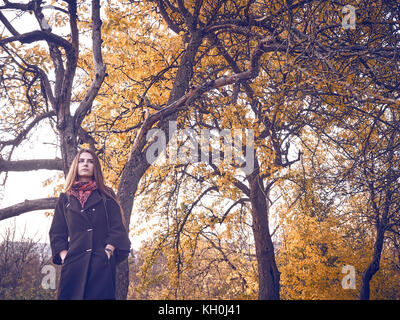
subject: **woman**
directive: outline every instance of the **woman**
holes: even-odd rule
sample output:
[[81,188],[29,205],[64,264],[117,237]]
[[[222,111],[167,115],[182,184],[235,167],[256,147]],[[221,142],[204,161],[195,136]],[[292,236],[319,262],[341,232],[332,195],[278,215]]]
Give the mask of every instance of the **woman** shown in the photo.
[[116,265],[128,256],[130,249],[130,242],[123,221],[122,211],[114,192],[104,184],[103,176],[99,159],[93,151],[88,149],[81,149],[73,161],[65,182],[64,191],[60,196],[57,204],[49,233],[54,264],[62,265],[58,294],[58,299],[115,299],[115,281]]

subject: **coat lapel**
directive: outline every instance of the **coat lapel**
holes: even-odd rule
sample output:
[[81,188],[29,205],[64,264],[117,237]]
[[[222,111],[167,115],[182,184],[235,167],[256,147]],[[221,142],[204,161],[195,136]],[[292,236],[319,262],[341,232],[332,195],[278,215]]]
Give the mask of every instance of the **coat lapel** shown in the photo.
[[68,202],[66,206],[66,208],[70,210],[75,212],[80,213],[82,208],[79,202],[74,196],[70,195],[68,197]]
[[85,210],[90,208],[96,205],[100,202],[102,201],[102,197],[99,190],[94,190],[90,195],[86,203],[85,204],[84,208]]
[[69,195],[69,200],[67,204],[67,209],[69,209],[75,212],[85,215],[84,211],[94,206],[99,203],[102,199],[102,198],[99,191],[95,189],[90,195],[86,203],[85,204],[84,208],[82,208],[79,202],[75,197],[76,196]]

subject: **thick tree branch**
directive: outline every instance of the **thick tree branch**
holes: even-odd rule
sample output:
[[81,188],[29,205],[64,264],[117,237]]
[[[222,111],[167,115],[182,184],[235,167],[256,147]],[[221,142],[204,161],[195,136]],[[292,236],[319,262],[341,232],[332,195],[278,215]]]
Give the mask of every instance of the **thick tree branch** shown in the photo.
[[271,42],[268,37],[260,42],[253,52],[250,62],[250,69],[230,76],[221,77],[215,80],[209,80],[191,90],[180,98],[163,109],[147,117],[142,126],[136,138],[131,154],[133,154],[139,146],[143,146],[145,136],[149,129],[158,121],[172,114],[182,110],[190,106],[190,102],[195,100],[203,94],[211,90],[235,83],[237,83],[253,79],[257,77],[259,72],[259,60],[263,53],[269,51],[274,51],[279,50],[275,44],[268,45],[266,44]]
[[80,104],[75,114],[75,128],[79,128],[84,118],[90,111],[92,107],[93,102],[98,93],[103,82],[106,74],[106,67],[103,62],[101,50],[102,39],[101,38],[101,28],[102,22],[100,18],[100,5],[99,0],[93,0],[92,3],[92,38],[93,58],[93,62],[94,66],[95,76],[90,87],[86,93],[85,97]]
[[37,30],[22,34],[1,39],[0,44],[4,44],[13,42],[18,41],[22,43],[32,43],[36,41],[47,41],[62,47],[66,50],[67,53],[73,54],[73,49],[70,42],[59,36],[52,33],[38,30]]
[[19,34],[16,30],[4,15],[0,11],[0,20],[11,34],[14,36],[18,36]]
[[23,202],[1,209],[0,210],[0,221],[9,218],[14,217],[27,212],[39,210],[54,209],[56,205],[58,199],[56,196],[51,198],[47,198],[32,200],[26,200]]
[[195,23],[194,17],[192,15],[186,8],[183,0],[177,0],[178,7],[180,12],[185,20],[186,24],[191,32],[195,31],[196,28]]
[[[71,40],[70,44],[71,48],[68,52],[66,49],[67,62],[66,63],[66,69],[63,80],[61,90],[61,99],[64,99],[66,101],[70,101],[73,81],[75,74],[78,59],[79,55],[79,33],[77,27],[77,10],[76,1],[69,1],[68,11],[70,20]],[[62,110],[64,116],[66,112],[68,110]],[[68,106],[69,109],[69,103]]]
[[3,9],[14,9],[24,11],[29,11],[33,10],[35,2],[36,1],[30,1],[27,3],[15,3],[8,1],[5,0],[4,2],[5,4],[1,6],[0,5],[0,10]]
[[160,0],[157,0],[158,6],[158,7],[163,18],[166,22],[167,23],[169,28],[177,34],[179,34],[180,31],[182,31],[182,28],[173,21],[168,14],[164,5],[164,1]]
[[62,163],[63,163],[61,159],[46,159],[24,160],[18,160],[10,161],[4,160],[0,158],[0,172],[21,171],[28,171],[44,169],[47,170],[62,170]]

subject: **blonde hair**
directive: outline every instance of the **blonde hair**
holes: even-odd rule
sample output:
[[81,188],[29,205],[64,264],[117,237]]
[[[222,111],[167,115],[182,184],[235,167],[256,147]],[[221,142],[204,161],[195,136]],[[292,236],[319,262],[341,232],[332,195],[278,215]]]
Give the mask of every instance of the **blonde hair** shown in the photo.
[[94,151],[90,149],[80,149],[77,154],[73,160],[65,181],[64,186],[64,192],[69,194],[74,182],[78,180],[78,164],[80,155],[84,153],[88,153],[92,155],[94,167],[93,174],[92,178],[96,181],[97,187],[101,193],[101,194],[109,197],[115,200],[120,208],[122,218],[124,223],[125,221],[123,211],[118,199],[114,191],[110,188],[105,185],[102,171],[100,162],[98,157]]

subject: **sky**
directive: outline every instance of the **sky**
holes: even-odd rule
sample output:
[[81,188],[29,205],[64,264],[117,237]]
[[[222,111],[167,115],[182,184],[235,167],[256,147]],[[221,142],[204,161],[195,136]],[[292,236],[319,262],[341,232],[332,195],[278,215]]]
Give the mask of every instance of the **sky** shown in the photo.
[[[27,200],[31,200],[53,196],[54,185],[43,187],[43,182],[47,179],[55,177],[59,171],[49,170],[35,170],[37,171],[19,172],[9,172],[5,186],[2,187],[3,195],[0,201],[0,208],[4,208]],[[11,160],[50,159],[60,156],[57,146],[57,138],[48,125],[44,124],[35,127],[29,137],[29,141],[21,144],[15,151]],[[17,230],[16,235],[17,241],[23,236],[25,238],[31,238],[39,242],[49,242],[48,233],[51,222],[51,217],[45,217],[45,211],[51,212],[52,210],[44,210],[24,213],[17,217],[0,221],[0,243],[3,237],[5,229],[15,224]]]
[[[6,184],[3,199],[0,203],[0,207],[3,208],[22,202],[26,199],[31,200],[45,197],[51,193],[50,188],[43,188],[42,181],[54,175],[54,173],[46,170],[39,170],[34,172],[16,172],[10,173]],[[51,222],[51,217],[45,217],[45,211],[32,211],[20,215],[20,216],[0,221],[0,243],[2,240],[6,229],[12,227],[15,223],[16,229],[16,241],[20,240],[22,237],[33,239],[38,242],[49,242],[48,233]],[[47,210],[51,212],[53,210]]]

